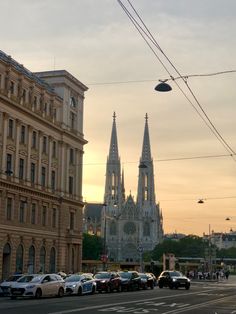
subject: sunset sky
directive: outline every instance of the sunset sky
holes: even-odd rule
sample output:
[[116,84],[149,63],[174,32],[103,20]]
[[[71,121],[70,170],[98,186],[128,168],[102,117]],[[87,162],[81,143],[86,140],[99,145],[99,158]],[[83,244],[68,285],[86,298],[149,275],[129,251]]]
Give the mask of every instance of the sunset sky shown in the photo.
[[[1,50],[10,55],[32,72],[65,69],[90,88],[85,95],[84,134],[89,143],[85,146],[83,185],[83,197],[88,202],[103,202],[106,160],[108,154],[112,123],[112,114],[116,111],[119,152],[124,170],[126,193],[136,197],[138,170],[138,162],[141,154],[145,117],[147,112],[148,118],[152,154],[154,162],[156,197],[162,209],[164,221],[164,229],[166,233],[175,232],[202,235],[210,230],[227,232],[231,228],[236,230],[236,161],[213,134],[174,83],[169,81],[173,89],[170,93],[159,93],[153,90],[159,79],[171,78],[158,59],[146,44],[116,0],[0,0]],[[226,71],[234,72],[211,76],[188,77],[187,81],[208,116],[221,135],[232,149],[236,151],[236,35],[236,0],[130,0],[164,52],[182,75],[207,74]],[[176,80],[190,98],[191,96],[181,80]],[[167,67],[167,61],[157,48],[158,55]],[[172,76],[177,76],[173,69],[168,65]],[[197,204],[200,198],[204,199],[204,204]],[[121,1],[130,9],[126,0]],[[229,222],[224,219],[230,217]]]

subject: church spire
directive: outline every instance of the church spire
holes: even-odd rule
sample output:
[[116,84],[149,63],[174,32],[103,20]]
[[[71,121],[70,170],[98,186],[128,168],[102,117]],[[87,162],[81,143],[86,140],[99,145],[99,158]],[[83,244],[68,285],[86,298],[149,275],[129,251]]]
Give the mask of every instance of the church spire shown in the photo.
[[120,204],[122,199],[121,175],[119,152],[118,151],[117,131],[116,128],[116,115],[114,111],[113,118],[111,137],[109,150],[109,154],[107,158],[106,173],[106,180],[105,189],[104,202],[108,205]]
[[151,154],[150,141],[149,137],[148,120],[148,116],[146,112],[145,119],[145,125],[143,141],[142,152],[141,160],[140,161],[144,163],[146,162],[150,162],[151,160]]
[[116,115],[114,111],[113,116],[113,121],[111,137],[110,144],[109,156],[108,157],[109,161],[117,161],[119,160],[118,145],[117,137],[116,124]]
[[143,141],[142,152],[140,160],[139,169],[138,189],[137,198],[137,202],[140,206],[144,207],[148,206],[154,206],[155,204],[155,195],[154,178],[153,163],[151,155],[151,150],[149,134],[148,121],[148,116],[146,112],[145,119],[145,123]]

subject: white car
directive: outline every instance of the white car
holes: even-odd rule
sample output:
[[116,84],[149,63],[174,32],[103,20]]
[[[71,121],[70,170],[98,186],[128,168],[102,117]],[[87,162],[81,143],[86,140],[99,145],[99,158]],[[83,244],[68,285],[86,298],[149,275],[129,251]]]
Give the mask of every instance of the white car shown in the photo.
[[81,295],[86,294],[94,294],[96,291],[96,282],[90,274],[73,274],[71,275],[65,279],[65,293],[70,295],[73,294]]
[[10,276],[10,277],[3,281],[0,285],[0,295],[7,296],[9,296],[10,292],[10,288],[13,283],[17,281],[17,280],[23,276],[23,274],[17,274]]
[[[64,296],[65,282],[60,275],[54,274],[46,274],[40,275],[28,275],[21,278],[11,286],[11,298],[14,299],[17,297],[33,297],[38,298],[48,296],[56,296],[60,297]],[[31,280],[29,282],[30,276],[32,276]]]

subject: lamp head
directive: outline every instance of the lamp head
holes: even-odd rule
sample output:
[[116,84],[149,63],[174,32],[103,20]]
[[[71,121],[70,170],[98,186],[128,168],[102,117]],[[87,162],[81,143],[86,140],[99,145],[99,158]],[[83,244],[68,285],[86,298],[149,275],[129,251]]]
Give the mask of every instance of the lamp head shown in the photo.
[[166,79],[165,81],[161,81],[160,79],[160,83],[156,85],[156,87],[154,89],[159,92],[167,92],[172,90],[172,89],[170,85],[166,83]]

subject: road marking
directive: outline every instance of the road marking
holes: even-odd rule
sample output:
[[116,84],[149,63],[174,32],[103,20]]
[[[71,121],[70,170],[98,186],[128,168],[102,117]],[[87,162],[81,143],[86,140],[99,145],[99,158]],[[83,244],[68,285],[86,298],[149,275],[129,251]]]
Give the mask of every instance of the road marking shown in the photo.
[[[106,306],[102,305],[89,306],[81,308],[81,307],[68,310],[53,312],[47,313],[50,314],[65,314],[78,312],[99,309],[111,307],[129,304],[127,305],[133,304],[137,304],[137,300],[133,301],[128,301],[116,303],[107,304]],[[180,294],[176,294],[164,296],[156,297],[148,299],[147,298],[144,302],[159,300],[168,299],[168,300],[172,298],[186,296],[194,295],[198,295],[200,293],[198,292],[185,292],[187,293]],[[209,292],[213,290],[211,289],[207,290],[204,292]]]

